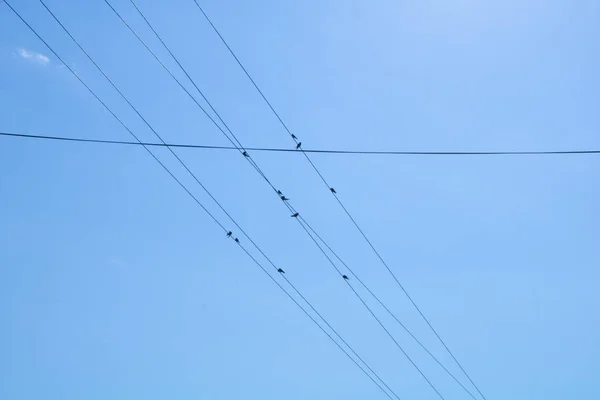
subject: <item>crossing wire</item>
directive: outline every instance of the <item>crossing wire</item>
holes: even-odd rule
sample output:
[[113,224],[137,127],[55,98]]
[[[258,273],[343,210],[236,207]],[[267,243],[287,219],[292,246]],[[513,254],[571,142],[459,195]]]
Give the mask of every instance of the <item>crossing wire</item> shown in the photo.
[[[241,144],[237,138],[230,129],[227,128],[228,133],[221,126],[212,116],[198,101],[160,59],[145,42],[125,20],[108,0],[104,0],[106,4],[119,19],[153,57],[178,85],[192,100],[203,113],[232,144],[242,155],[247,155],[247,151]],[[251,157],[245,156],[246,159],[249,163],[268,183],[269,181],[264,173]],[[204,99],[214,112],[214,109],[208,100],[200,90],[200,89],[196,87]],[[221,122],[225,125],[223,121]]]
[[[106,104],[83,80],[36,31],[12,6],[7,0],[3,0],[13,13],[32,31],[75,77],[112,116],[132,135],[139,145],[142,145],[145,149],[159,164],[186,192],[211,218],[224,232],[228,232],[224,226],[191,192],[156,156],[148,147],[144,145],[134,133]],[[388,398],[392,398],[371,375],[368,374],[364,369],[312,316],[305,308],[301,306],[285,288],[275,280],[255,257],[236,239],[235,242],[251,259],[312,321],[337,345],[355,364]],[[286,281],[332,330],[343,342],[348,348],[352,349],[333,329],[327,322],[285,276]],[[241,228],[202,184],[200,184],[214,201],[215,201],[234,223],[241,230]],[[374,371],[370,369],[366,363],[354,351],[354,353],[371,371],[394,395],[397,399],[399,398],[377,375]],[[245,232],[243,232],[265,257],[266,256],[250,238]],[[275,269],[277,267],[268,259]]]
[[[70,33],[60,21],[45,4],[42,0],[40,1],[46,9],[61,27],[95,66],[111,84],[115,89],[152,131],[163,144],[166,144],[162,138],[141,114],[118,88],[93,59]],[[265,257],[270,261],[270,260],[255,243],[255,242],[250,239],[225,209],[219,203],[199,180],[196,176],[176,154],[172,149],[169,149],[179,162],[210,197],[234,223]],[[265,175],[255,163],[251,163],[263,178],[268,181]],[[230,131],[236,142],[241,146],[241,143],[236,139],[234,134]],[[354,354],[364,363],[363,359],[351,349]],[[382,382],[393,394],[393,391],[382,381]],[[340,339],[347,345],[344,339],[340,335]],[[202,109],[208,117],[210,115],[203,109]],[[304,300],[304,296],[298,292],[298,293]],[[370,370],[374,373],[372,369],[365,363]],[[276,271],[279,269],[273,264]],[[111,6],[112,10],[116,12],[116,10]],[[237,150],[242,151],[243,147]],[[210,119],[215,123],[214,119]],[[325,321],[328,326],[330,325]],[[208,99],[204,99],[208,102]],[[111,5],[107,2],[109,6]]]
[[[195,82],[190,75],[157,32],[133,0],[129,0],[165,48],[183,71],[188,79],[192,82],[193,85],[210,107],[230,135],[235,138],[235,135]],[[367,305],[361,297],[353,290],[363,304],[394,342],[436,393],[442,399],[444,398],[431,382],[416,365],[404,350]],[[141,38],[121,16],[109,2],[105,0],[105,2],[117,16],[143,45],[178,84],[183,88],[183,85],[177,80],[173,74]],[[264,179],[278,195],[282,195],[258,167],[256,168]],[[288,201],[283,202],[293,214],[297,216],[298,212],[294,209]],[[211,118],[212,123],[224,134],[222,130],[215,120]],[[331,262],[325,251],[315,242],[315,243],[323,253],[327,259]],[[332,261],[333,266],[341,276],[345,276],[339,270]],[[185,90],[186,94],[193,98],[189,91]],[[243,147],[237,138],[236,139],[238,146]],[[311,236],[304,226],[302,226],[308,235]],[[251,158],[245,153],[246,158]],[[302,225],[298,218],[295,219]],[[198,101],[194,102],[198,105]]]
[[[381,262],[413,306],[461,370],[484,400],[486,399],[481,391],[434,327],[418,306],[412,297],[405,288],[391,269],[360,226],[320,171],[316,166],[307,153],[303,152],[307,160],[338,203],[360,233]],[[210,25],[226,47],[266,103],[289,135],[293,139],[297,146],[300,146],[300,142],[292,132],[264,94],[255,81],[206,13],[200,5],[197,0],[193,0],[196,5]]]

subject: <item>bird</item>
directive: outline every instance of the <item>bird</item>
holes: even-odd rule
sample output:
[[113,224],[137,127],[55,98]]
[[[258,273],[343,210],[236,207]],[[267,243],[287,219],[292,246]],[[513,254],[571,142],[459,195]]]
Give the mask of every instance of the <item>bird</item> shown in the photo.
[[282,196],[284,194],[280,191],[282,190],[277,190],[278,195]]
[[282,273],[284,274],[285,272],[283,269],[279,268],[278,267],[277,272]]
[[298,142],[297,146],[296,144],[296,149],[300,149],[302,144],[301,142]]
[[228,237],[228,238],[232,236],[232,231],[229,231],[226,236]]
[[293,134],[291,134],[291,136],[293,139],[297,139],[297,137]]
[[334,188],[330,188],[330,191],[334,194],[336,194],[337,193],[335,189]]
[[239,240],[240,239],[236,238],[234,239],[236,243],[239,243]]
[[291,200],[283,195],[279,197],[282,199],[280,200],[286,201]]
[[293,214],[292,213],[291,217],[296,218],[299,216],[299,213],[297,212]]
[[242,154],[243,156],[248,157],[249,157],[249,154],[245,151],[243,151]]
[[346,280],[350,280],[349,279],[347,275],[342,275],[342,278]]

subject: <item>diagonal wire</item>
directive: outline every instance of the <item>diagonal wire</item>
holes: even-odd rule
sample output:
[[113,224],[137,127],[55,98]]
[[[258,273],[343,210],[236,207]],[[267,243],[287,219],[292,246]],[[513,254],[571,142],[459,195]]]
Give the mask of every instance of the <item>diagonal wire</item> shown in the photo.
[[211,104],[197,86],[196,87],[202,97],[219,118],[222,123],[226,126],[227,133],[212,116],[198,101],[160,59],[156,54],[143,40],[112,5],[108,0],[104,0],[107,5],[120,20],[153,57],[178,85],[193,101],[217,128],[232,144],[241,154],[245,155],[246,159],[252,166],[264,179],[269,181],[264,173],[251,157],[247,156],[247,152],[233,133],[226,125],[214,109]]
[[[307,154],[303,152],[307,160],[323,182],[333,195],[339,204],[368,244],[382,263],[397,284],[446,350],[484,400],[486,399],[482,392],[469,375],[442,338],[418,306],[412,297],[405,288],[369,239],[363,230],[359,225],[319,170]],[[297,138],[291,131],[267,98],[239,59],[209,17],[200,5],[197,0],[193,0],[196,5],[215,32],[219,37],[253,85],[287,132],[298,146],[300,143]]]
[[[224,232],[228,232],[226,228],[210,213],[192,193],[152,152],[148,147],[144,145],[132,131],[81,78],[36,31],[11,5],[7,0],[2,0],[11,10],[46,46],[77,79],[93,96],[137,141],[139,145],[142,145],[145,149],[161,166],[211,218]],[[286,289],[281,286],[243,245],[236,239],[235,242],[252,260],[256,265],[260,267],[263,271],[303,312],[341,349],[361,370],[384,394],[391,399],[392,397],[379,385],[349,353],[308,313]],[[286,277],[285,279],[311,308],[316,312],[314,308],[300,293],[291,283]],[[320,318],[330,326],[322,316],[318,314]],[[229,218],[235,223],[235,222],[228,213]],[[269,260],[274,267],[276,266]],[[345,341],[343,342],[350,348]],[[216,201],[212,195],[210,196]],[[257,247],[255,243],[251,242]],[[394,394],[397,399],[398,396]]]
[[[364,369],[326,330],[289,294],[249,252],[239,243],[239,242],[237,243],[252,260],[257,265],[264,271],[272,281],[276,283],[279,288],[285,292],[288,296],[328,337],[332,341],[342,350],[347,357],[351,359],[354,363],[387,397],[393,400],[389,393],[385,391],[377,381],[370,375]],[[306,299],[286,277],[284,277],[285,280],[316,313],[326,324],[359,359],[377,378],[394,396],[398,400],[400,400],[399,396],[390,388],[346,342],[316,310]]]
[[474,399],[476,400],[476,398],[443,364],[439,360],[435,355],[430,352],[430,351],[400,320],[383,302],[354,272],[347,264],[327,243],[311,226],[307,224],[305,220],[301,217],[313,235],[315,235],[319,240],[334,256],[341,264],[345,266],[352,275],[380,305],[411,337],[447,374],[464,390]]
[[312,228],[307,228],[308,225],[302,217],[296,218],[299,223],[334,268],[354,294],[377,322],[398,348],[427,383],[442,400],[446,400],[442,395],[412,359],[391,333],[355,289],[349,282],[349,280],[335,264],[318,242],[311,234]]
[[[166,44],[133,0],[130,1],[159,40],[186,75],[191,82],[219,119],[231,136],[235,138],[235,135],[228,126],[200,89],[193,79]],[[108,1],[104,0],[105,2],[142,44],[143,46],[147,48],[154,57],[169,74],[170,76],[174,78],[179,85],[182,86],[181,84],[168,69],[158,58],[154,52],[147,46],[143,40],[120,15]],[[281,194],[273,185],[265,175],[259,168],[255,168],[276,193]],[[443,398],[439,392],[418,368],[417,369],[432,388],[439,396]],[[296,215],[299,213],[289,204],[289,201],[284,200],[284,204]],[[378,321],[390,336],[397,346],[399,345],[395,339],[383,325],[380,320]],[[405,351],[400,347],[400,349],[408,358],[411,363],[416,366]],[[224,133],[218,124],[211,118],[213,122],[222,133]],[[189,91],[185,90],[188,95],[193,98]],[[368,307],[367,308],[376,319],[377,318]],[[243,147],[237,138],[236,139],[241,148]],[[323,254],[328,257],[324,251]],[[195,104],[199,104],[196,100]],[[307,234],[311,235],[307,230]],[[363,300],[363,304],[367,305]]]
[[[71,34],[56,16],[46,5],[43,0],[39,0],[50,14],[87,57],[96,67],[111,84],[113,87],[137,114],[152,131],[163,144],[166,144],[162,138],[135,107],[104,72],[101,68],[79,43]],[[200,181],[196,176],[187,166],[173,150],[170,147],[169,149],[179,162],[202,188],[211,198],[242,232],[261,253],[266,257],[276,270],[278,269],[257,245],[249,237],[231,216],[222,206]],[[352,350],[363,363],[365,361]],[[299,292],[298,293],[306,302],[307,300]],[[384,385],[391,391],[385,382]],[[368,368],[374,373],[374,372],[369,366]],[[260,168],[256,169],[261,173]],[[205,114],[209,115],[205,110]],[[346,344],[345,340],[341,340]],[[310,305],[313,310],[315,309]],[[330,325],[326,322],[329,327]],[[263,173],[264,178],[266,178]]]

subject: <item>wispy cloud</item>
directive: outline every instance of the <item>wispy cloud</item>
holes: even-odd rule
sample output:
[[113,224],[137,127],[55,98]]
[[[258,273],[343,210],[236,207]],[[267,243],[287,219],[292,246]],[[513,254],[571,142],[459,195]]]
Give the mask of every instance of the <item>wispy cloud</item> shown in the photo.
[[46,56],[40,53],[21,48],[18,51],[19,56],[24,59],[43,65],[46,65],[50,63],[50,59]]
[[109,261],[110,263],[121,267],[125,266],[127,265],[120,260],[118,259],[110,259]]

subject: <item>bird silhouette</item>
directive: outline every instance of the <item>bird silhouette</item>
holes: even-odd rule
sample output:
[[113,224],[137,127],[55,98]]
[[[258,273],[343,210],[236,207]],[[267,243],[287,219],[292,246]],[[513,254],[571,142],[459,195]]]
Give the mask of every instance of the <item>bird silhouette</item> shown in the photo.
[[283,269],[279,268],[278,267],[277,272],[282,273],[284,274],[285,272]]
[[245,151],[243,151],[242,154],[243,156],[248,157],[249,157],[249,154]]
[[335,189],[334,188],[330,188],[330,191],[334,194],[336,194],[337,193]]
[[280,191],[282,190],[277,190],[278,195],[282,196],[284,194]]
[[342,275],[342,278],[346,280],[350,280],[349,279],[347,275]]
[[291,134],[291,136],[293,139],[297,139],[297,137],[293,134]]
[[297,146],[296,144],[296,149],[300,149],[302,144],[301,142],[298,142]]
[[291,200],[283,195],[279,197],[282,199],[280,200],[286,201]]
[[299,216],[299,213],[297,212],[293,214],[292,213],[291,217],[296,218]]
[[226,236],[228,237],[228,238],[232,236],[232,231],[229,231]]
[[239,243],[239,240],[240,239],[236,238],[234,239],[236,243]]

